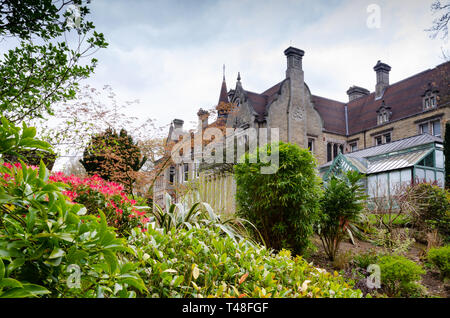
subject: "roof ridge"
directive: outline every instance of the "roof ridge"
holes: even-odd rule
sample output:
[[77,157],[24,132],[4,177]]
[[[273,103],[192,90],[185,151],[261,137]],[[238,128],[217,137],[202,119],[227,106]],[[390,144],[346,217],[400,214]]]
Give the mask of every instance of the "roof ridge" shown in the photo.
[[434,142],[436,142],[441,140],[443,139],[428,133],[421,133],[423,134],[418,134],[416,135],[403,138],[392,141],[392,142],[379,145],[377,145],[358,150],[350,153],[346,153],[345,155],[350,155],[358,153],[369,149],[373,149],[373,148],[387,145],[391,145],[395,143],[398,143],[405,140],[410,139],[417,138],[423,136],[431,137],[430,140]]
[[343,102],[333,99],[317,95],[313,94],[312,95],[311,93],[312,97],[317,97],[331,101],[337,102],[344,105],[348,104],[344,102]]

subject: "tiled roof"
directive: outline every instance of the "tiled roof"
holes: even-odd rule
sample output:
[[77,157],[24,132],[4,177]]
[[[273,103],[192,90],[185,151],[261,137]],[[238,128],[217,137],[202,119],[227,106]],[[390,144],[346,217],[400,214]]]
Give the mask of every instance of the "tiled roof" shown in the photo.
[[345,104],[337,101],[318,96],[312,95],[312,100],[314,104],[315,108],[319,113],[323,120],[324,129],[328,132],[337,133],[337,134],[346,135],[345,107]]
[[375,97],[375,93],[360,97],[348,103],[348,134],[351,135],[373,128],[377,126],[377,116],[376,112],[384,102],[386,106],[391,107],[391,113],[390,122],[414,115],[419,114],[423,112],[423,95],[428,88],[437,88],[442,94],[448,94],[448,80],[444,74],[450,74],[450,62],[447,62],[436,67],[436,68],[425,71],[391,85],[387,87],[382,97],[376,101]]
[[228,96],[226,82],[224,77],[222,84],[220,93],[219,100],[218,104],[222,103],[220,102],[228,103]]
[[[441,95],[449,95],[449,86],[450,62],[446,62],[434,68],[425,71],[393,84],[387,87],[382,97],[375,100],[375,93],[363,96],[346,103],[319,96],[312,95],[312,100],[316,109],[322,117],[325,131],[342,135],[353,135],[360,132],[377,127],[377,111],[384,101],[385,106],[390,108],[391,113],[390,122],[423,113],[423,96],[427,89],[431,88],[439,90]],[[249,91],[245,91],[250,103],[257,115],[257,120],[262,121],[267,115],[267,108],[280,90],[285,79],[265,91],[261,93],[257,93]],[[347,104],[347,120],[346,118],[345,107]]]

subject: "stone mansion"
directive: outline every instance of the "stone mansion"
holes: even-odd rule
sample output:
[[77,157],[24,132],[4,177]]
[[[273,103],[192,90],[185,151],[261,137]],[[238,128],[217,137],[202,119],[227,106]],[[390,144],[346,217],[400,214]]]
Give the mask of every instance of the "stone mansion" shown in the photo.
[[[218,111],[217,121],[208,124],[208,113],[202,110],[198,111],[200,129],[215,125],[233,128],[279,128],[280,141],[295,143],[304,148],[309,148],[317,159],[320,167],[328,165],[340,154],[349,153],[422,134],[429,134],[439,138],[443,138],[445,123],[450,117],[450,61],[424,71],[395,83],[390,83],[389,76],[391,66],[378,60],[374,67],[374,85],[373,89],[351,86],[347,91],[348,101],[339,101],[315,95],[306,83],[303,68],[304,51],[290,46],[284,52],[286,59],[286,77],[260,94],[244,88],[239,74],[234,89],[228,90],[224,76],[220,93],[219,104],[230,103],[237,108],[231,113]],[[198,175],[197,167],[183,165],[179,167],[168,167],[166,172],[161,175],[155,195],[167,189],[166,184],[170,182],[180,182]],[[172,124],[168,138],[176,143],[178,137],[173,135],[173,128],[182,128],[183,120],[175,119]]]

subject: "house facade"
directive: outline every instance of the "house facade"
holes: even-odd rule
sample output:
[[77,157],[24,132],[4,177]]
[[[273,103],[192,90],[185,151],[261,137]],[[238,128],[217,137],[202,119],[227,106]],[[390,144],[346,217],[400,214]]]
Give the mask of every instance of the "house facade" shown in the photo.
[[[396,141],[422,134],[433,136],[439,140],[443,140],[445,123],[450,117],[450,61],[394,83],[390,83],[389,76],[392,67],[378,60],[374,67],[374,85],[372,89],[352,85],[347,91],[348,101],[339,101],[321,96],[315,95],[306,82],[307,76],[303,70],[305,51],[290,46],[284,52],[286,64],[286,76],[271,87],[260,93],[252,92],[246,88],[239,73],[234,89],[228,90],[224,77],[222,83],[217,111],[217,120],[208,124],[208,112],[200,110],[198,131],[213,126],[224,128],[278,128],[280,140],[293,143],[310,150],[316,158],[323,174],[340,154],[348,154],[374,147],[392,143]],[[161,176],[160,187],[155,189],[155,199],[160,198],[163,192],[173,183],[183,183],[199,175],[197,163],[183,163],[168,167]],[[179,136],[174,135],[175,128],[182,128],[183,120],[175,119],[172,124],[167,140],[177,143]],[[233,104],[233,112],[222,111],[220,105]]]

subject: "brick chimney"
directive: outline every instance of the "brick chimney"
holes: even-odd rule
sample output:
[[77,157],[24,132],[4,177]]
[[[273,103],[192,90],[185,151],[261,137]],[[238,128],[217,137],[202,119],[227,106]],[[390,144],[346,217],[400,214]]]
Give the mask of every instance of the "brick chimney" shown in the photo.
[[377,64],[375,65],[374,70],[376,73],[376,81],[375,94],[375,98],[378,99],[382,97],[386,88],[389,86],[389,73],[391,69],[392,68],[388,65],[378,60]]

